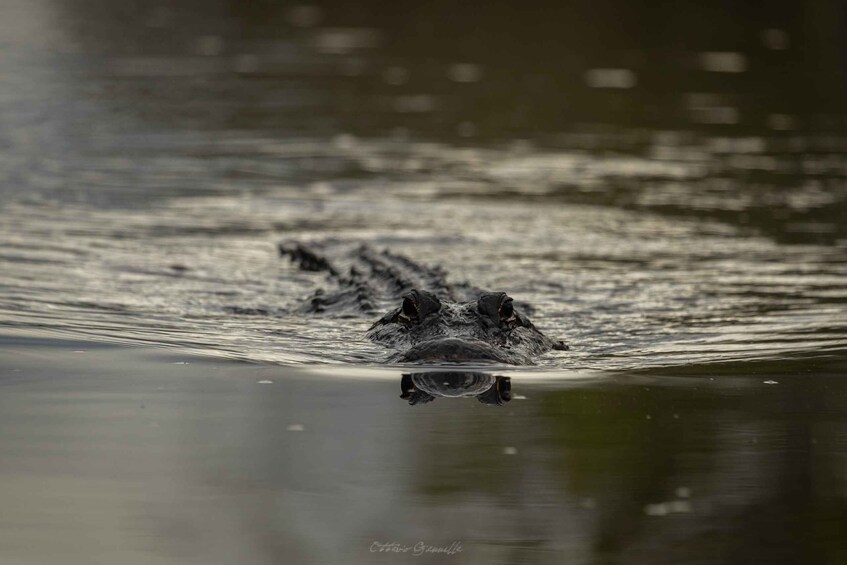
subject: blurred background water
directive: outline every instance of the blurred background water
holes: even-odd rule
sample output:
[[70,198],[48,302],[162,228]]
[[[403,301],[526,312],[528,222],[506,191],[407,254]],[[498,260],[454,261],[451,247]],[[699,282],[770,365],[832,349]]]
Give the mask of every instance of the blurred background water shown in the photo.
[[507,292],[537,307],[536,323],[573,344],[573,352],[544,361],[555,367],[614,369],[838,350],[847,343],[847,159],[847,68],[843,6],[836,2],[767,3],[687,2],[672,6],[608,1],[506,5],[399,2],[395,3],[149,2],[78,0],[4,0],[0,37],[0,218],[0,323],[6,327],[157,344],[273,363],[379,361],[382,353],[360,339],[369,320],[304,317],[288,313],[322,278],[297,273],[273,252],[276,240],[336,237],[385,247],[448,270],[453,279]]
[[[782,2],[573,0],[511,3],[429,1],[288,3],[264,1],[0,0],[0,430],[0,542],[0,562],[20,563],[163,562],[391,562],[395,556],[369,552],[372,542],[465,542],[466,552],[444,559],[456,563],[656,563],[845,563],[847,306],[847,8],[837,0]],[[300,271],[276,254],[277,241],[327,239],[369,243],[448,270],[451,280],[504,291],[535,308],[534,323],[573,349],[546,355],[532,371],[512,372],[514,401],[501,408],[450,398],[411,408],[398,398],[400,373],[378,368],[386,352],[363,338],[371,319],[294,312],[324,278]],[[171,358],[100,346],[94,343],[164,346]]]

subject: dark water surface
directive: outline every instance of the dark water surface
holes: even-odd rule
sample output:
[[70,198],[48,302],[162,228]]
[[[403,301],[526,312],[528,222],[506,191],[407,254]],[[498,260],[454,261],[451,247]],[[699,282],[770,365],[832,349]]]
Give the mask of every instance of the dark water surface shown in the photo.
[[[172,563],[394,562],[414,555],[371,553],[372,543],[463,545],[463,552],[440,557],[459,563],[847,562],[844,422],[847,412],[847,12],[841,2],[684,2],[673,5],[607,0],[520,3],[359,2],[299,4],[223,1],[1,0],[0,7],[0,507],[0,563]],[[490,370],[488,376],[415,376],[419,394],[398,398],[418,368],[385,368],[386,351],[363,338],[372,317],[315,316],[294,311],[325,279],[278,258],[277,241],[329,239],[390,249],[482,288],[503,290],[534,307],[533,322],[573,348],[543,356],[533,368]],[[500,377],[479,402],[475,397],[495,375]]]
[[[400,397],[401,371],[326,365],[323,369],[245,364],[84,343],[4,338],[0,352],[0,500],[0,552],[4,563],[391,563],[421,560],[457,563],[842,563],[847,559],[847,422],[844,362],[804,359],[791,363],[748,363],[744,375],[715,368],[655,374],[511,376],[511,402],[489,407],[471,398],[439,398],[413,407]],[[416,544],[453,549],[458,541],[462,552],[414,557]],[[380,553],[377,543],[412,548],[406,553]]]

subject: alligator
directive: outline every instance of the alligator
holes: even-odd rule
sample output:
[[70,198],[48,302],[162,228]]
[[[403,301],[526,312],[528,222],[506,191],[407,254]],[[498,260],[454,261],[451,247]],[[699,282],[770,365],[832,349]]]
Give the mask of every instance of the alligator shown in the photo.
[[522,311],[532,311],[527,305],[517,304],[504,292],[488,292],[464,283],[449,284],[442,269],[421,265],[406,257],[386,250],[377,251],[367,245],[352,245],[329,240],[315,243],[282,242],[278,250],[306,271],[326,272],[331,290],[319,289],[300,307],[300,311],[341,315],[370,315],[395,305],[366,331],[369,339],[397,350],[387,362],[492,362],[528,366],[538,356],[551,350],[565,350],[569,348],[561,341],[552,339],[540,332]]
[[511,400],[511,379],[507,377],[479,372],[454,372],[428,372],[403,374],[401,378],[401,399],[407,400],[409,405],[425,404],[433,401],[436,397],[453,398],[462,398],[475,397],[482,404],[494,406],[500,406]]

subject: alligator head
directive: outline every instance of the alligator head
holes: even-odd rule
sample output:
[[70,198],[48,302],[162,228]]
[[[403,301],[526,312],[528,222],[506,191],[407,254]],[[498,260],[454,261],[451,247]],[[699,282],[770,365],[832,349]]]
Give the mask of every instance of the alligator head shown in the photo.
[[535,357],[552,349],[564,350],[568,348],[563,342],[551,339],[535,328],[531,321],[514,306],[513,299],[503,292],[481,294],[476,300],[465,302],[443,302],[432,293],[421,290],[413,290],[402,297],[400,305],[377,321],[368,331],[368,336],[372,341],[396,348],[398,352],[389,360],[396,362],[460,362],[489,361],[518,365],[532,364]]

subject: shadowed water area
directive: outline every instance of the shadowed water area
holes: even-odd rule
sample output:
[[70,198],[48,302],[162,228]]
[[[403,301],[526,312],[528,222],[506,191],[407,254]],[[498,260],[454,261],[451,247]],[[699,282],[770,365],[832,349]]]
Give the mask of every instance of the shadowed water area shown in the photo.
[[[164,562],[228,563],[243,551],[255,562],[388,562],[413,556],[369,551],[372,542],[465,541],[465,551],[440,557],[458,563],[609,563],[670,561],[843,563],[847,559],[844,425],[847,415],[847,168],[847,12],[839,2],[683,2],[673,6],[608,0],[525,4],[376,2],[296,4],[185,1],[5,0],[0,5],[0,379],[3,429],[15,430],[0,446],[3,505],[27,513],[1,521],[0,562],[37,563],[47,554],[32,551],[41,528],[56,542],[41,551],[69,551],[82,564],[96,552],[82,538],[102,529],[113,562],[143,562],[147,550]],[[375,320],[401,304],[386,295],[371,296],[367,308],[308,311],[303,305],[334,282],[326,271],[305,271],[278,251],[280,241],[391,252],[459,287],[504,291],[527,309],[536,328],[571,347],[538,356],[531,367],[405,367],[385,369],[396,352],[364,337]],[[126,438],[148,447],[149,462],[105,464]],[[53,512],[73,490],[78,511]],[[147,429],[154,423],[183,434],[174,440]],[[139,420],[142,406],[160,406],[161,417]],[[368,528],[353,519],[374,503]],[[185,382],[174,362],[195,364]],[[173,383],[174,395],[160,404],[154,397]],[[214,515],[206,496],[232,511]],[[347,273],[354,261],[329,257]],[[87,374],[84,353],[99,352]],[[34,498],[44,478],[53,489]]]

